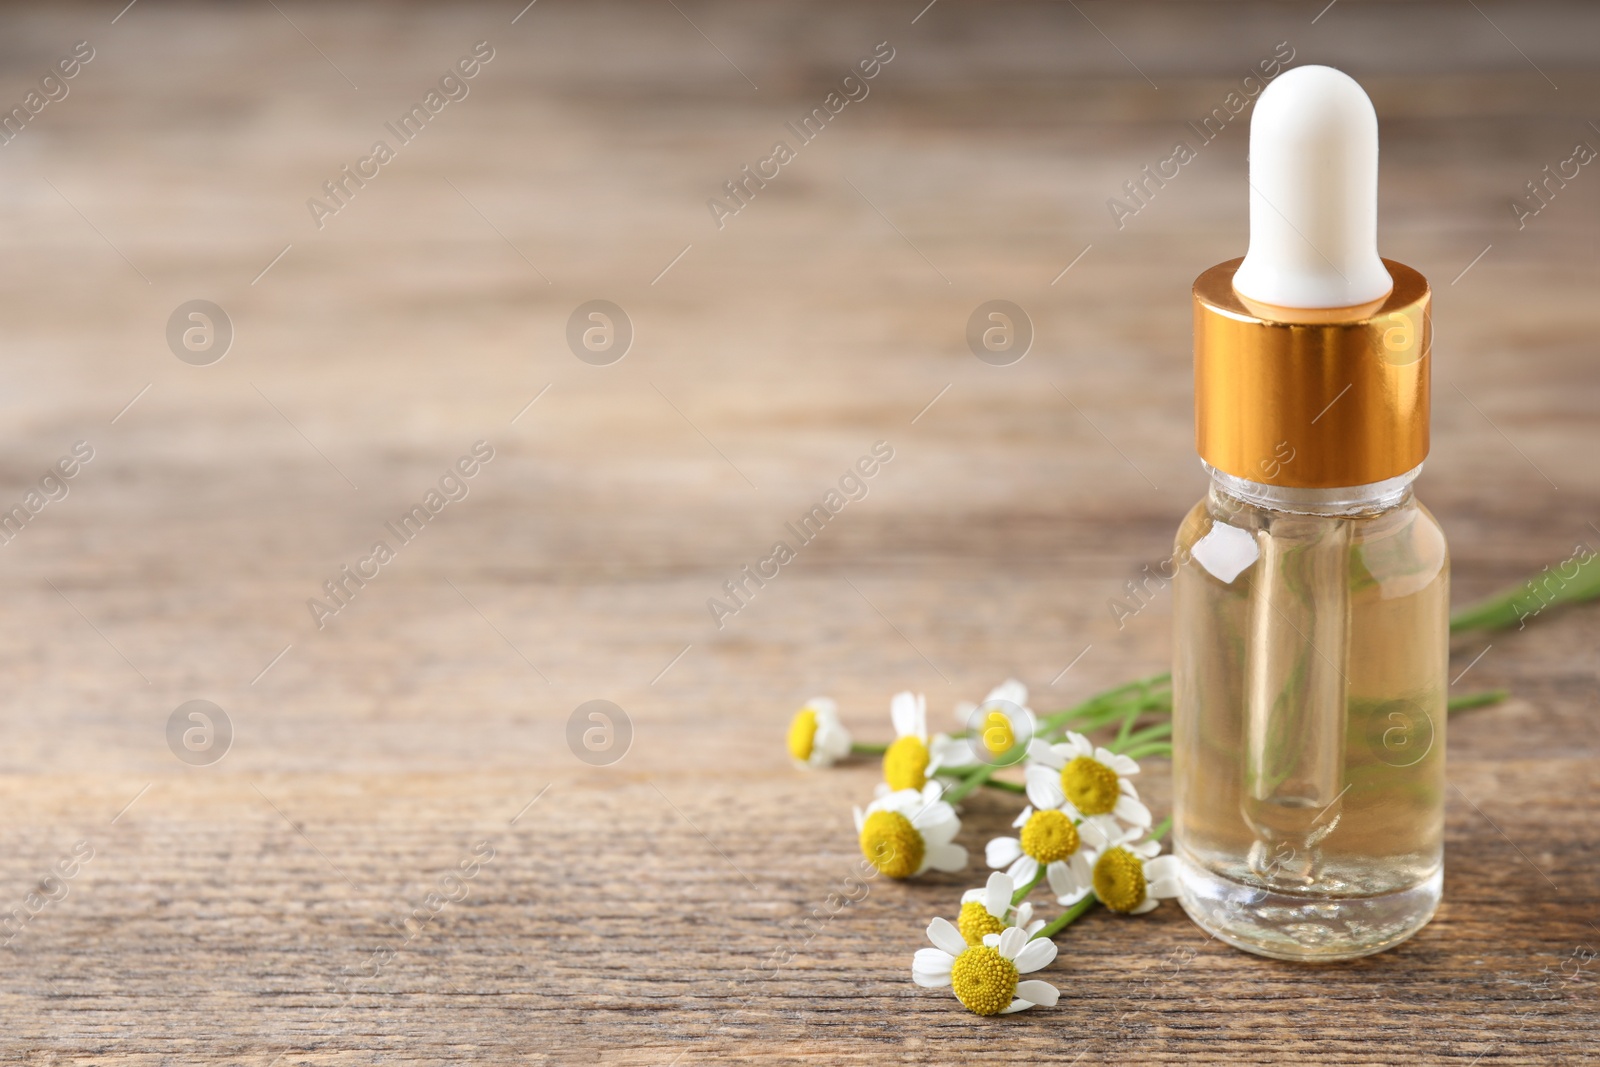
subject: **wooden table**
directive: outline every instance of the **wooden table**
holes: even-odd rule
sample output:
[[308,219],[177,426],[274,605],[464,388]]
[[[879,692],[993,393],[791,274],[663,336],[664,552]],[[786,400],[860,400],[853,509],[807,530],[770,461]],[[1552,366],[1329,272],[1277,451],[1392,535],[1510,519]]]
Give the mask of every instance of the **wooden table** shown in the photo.
[[[1137,921],[1092,913],[1062,943],[1059,1008],[981,1021],[908,977],[924,926],[982,871],[883,885],[808,936],[794,929],[854,868],[850,805],[870,798],[874,766],[794,773],[781,747],[788,714],[814,692],[834,695],[858,736],[884,738],[891,692],[925,690],[936,726],[1010,674],[1050,709],[1166,664],[1171,602],[1162,596],[1119,630],[1106,602],[1156,560],[1204,483],[1191,446],[1188,282],[1244,249],[1244,115],[1117,228],[1105,204],[1287,40],[1298,62],[1331,61],[1363,78],[1382,116],[1384,252],[1428,273],[1437,291],[1435,450],[1421,489],[1452,535],[1458,603],[1600,543],[1595,286],[1600,176],[1587,166],[1519,229],[1510,201],[1596,131],[1598,11],[1576,5],[1233,5],[789,4],[179,5],[148,0],[0,13],[0,104],[11,107],[81,40],[94,55],[0,152],[4,294],[0,505],[18,503],[81,440],[94,456],[0,551],[5,732],[0,890],[15,919],[0,994],[7,1059],[27,1063],[810,1062],[1597,1062],[1600,939],[1595,607],[1549,614],[1527,630],[1461,642],[1458,689],[1507,686],[1514,699],[1451,725],[1446,904],[1419,937],[1380,957],[1317,969],[1262,961],[1206,941],[1173,904]],[[880,440],[894,456],[827,528],[719,628],[706,606]],[[893,60],[722,227],[706,204],[886,40]],[[967,351],[966,320],[990,298],[1019,303],[1036,332],[1026,359],[993,367]],[[635,336],[620,362],[582,362],[566,343],[568,317],[591,299],[622,306]],[[622,759],[591,767],[568,747],[568,720],[591,699],[622,707],[633,736]],[[191,299],[220,305],[235,333],[224,359],[175,359],[167,320]],[[225,759],[175,757],[167,722],[190,699],[221,707],[234,735]],[[387,532],[481,440],[494,452],[410,542]],[[494,51],[405,144],[386,131],[482,40]],[[968,803],[962,840],[976,849],[1008,823],[1015,804],[986,794]],[[347,165],[368,172],[316,226],[308,202]],[[370,575],[338,606],[322,593],[345,565]],[[1154,763],[1144,789],[1164,814],[1168,772]],[[391,161],[363,165],[380,137],[397,142]]]

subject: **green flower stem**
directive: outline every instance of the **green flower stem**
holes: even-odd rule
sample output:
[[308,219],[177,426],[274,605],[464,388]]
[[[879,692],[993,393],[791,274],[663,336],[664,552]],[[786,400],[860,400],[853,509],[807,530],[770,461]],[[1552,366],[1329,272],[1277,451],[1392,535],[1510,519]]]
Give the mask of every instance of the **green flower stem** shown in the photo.
[[1152,725],[1142,730],[1119,737],[1116,743],[1109,746],[1113,752],[1124,751],[1128,749],[1139,747],[1147,742],[1169,737],[1172,732],[1172,724],[1169,720]]
[[1156,825],[1150,835],[1150,840],[1160,841],[1170,829],[1172,820],[1169,816]]
[[1114,722],[1135,722],[1145,711],[1170,712],[1171,705],[1170,694],[1163,694],[1143,695],[1071,719],[1052,729],[1040,729],[1036,735],[1048,743],[1062,740],[1068,732],[1092,733]]
[[1146,696],[1151,689],[1170,683],[1170,672],[1166,672],[1128,683],[1100,693],[1073,707],[1044,716],[1038,721],[1036,733],[1042,736],[1057,730],[1077,720],[1092,717],[1110,707],[1112,718],[1118,713],[1129,694],[1136,693],[1141,697]]
[[[1098,694],[1073,707],[1051,713],[1037,720],[1035,735],[1048,740],[1060,736],[1067,728],[1078,728],[1083,731],[1097,728],[1126,714],[1137,704],[1138,710],[1168,710],[1171,705],[1170,693],[1157,690],[1170,681],[1170,674],[1164,673],[1125,684]],[[971,735],[969,730],[956,730],[946,735],[952,738],[963,738]]]
[[[1131,723],[1141,711],[1149,710],[1152,697],[1149,691],[1153,686],[1161,684],[1171,676],[1163,674],[1124,685],[1093,698],[1075,707],[1040,720],[1038,736],[1047,739],[1050,729],[1060,729],[1068,725],[1081,725],[1085,730],[1097,728],[1120,717]],[[991,782],[993,774],[1002,768],[997,764],[986,764],[962,776],[941,798],[952,804],[958,803],[981,785],[988,784],[1008,791],[1021,792],[1025,790],[1008,783]],[[1170,698],[1156,696],[1157,706],[1170,707]],[[1129,693],[1137,693],[1133,700],[1126,699]]]
[[1124,714],[1116,736],[1111,747],[1113,751],[1118,751],[1126,744],[1132,731],[1134,722],[1139,715],[1142,709],[1135,707]]
[[852,742],[850,750],[851,755],[862,756],[874,756],[886,754],[887,744]]
[[941,799],[953,805],[958,803],[979,786],[988,783],[993,774],[1001,768],[996,764],[986,764],[968,773],[942,795]]
[[[1554,568],[1547,568],[1513,589],[1508,589],[1453,614],[1450,621],[1451,632],[1456,633],[1482,629],[1500,629],[1525,625],[1525,620],[1539,614],[1544,608],[1586,601],[1600,597],[1600,555],[1591,554],[1588,559],[1579,561],[1575,555]],[[1576,567],[1571,578],[1562,571],[1570,563]]]
[[1086,913],[1099,903],[1095,896],[1091,893],[1068,909],[1055,919],[1037,932],[1032,939],[1052,937]]
[[[1576,574],[1569,578],[1558,569],[1545,576],[1547,599],[1534,592],[1530,581],[1454,613],[1450,620],[1451,632],[1458,633],[1481,629],[1501,629],[1521,624],[1545,607],[1576,603],[1600,598],[1600,553],[1587,560],[1575,561]],[[1163,672],[1107,690],[1072,708],[1039,719],[1038,734],[1044,736],[1081,721],[1087,730],[1108,723],[1126,712],[1131,693],[1144,710],[1171,711],[1171,672]],[[1496,703],[1506,695],[1500,691],[1459,696],[1450,702],[1451,709],[1464,709]]]
[[1172,753],[1172,744],[1167,741],[1153,741],[1121,753],[1133,759],[1138,760],[1156,756],[1170,757]]
[[1451,698],[1448,702],[1448,710],[1452,712],[1497,704],[1505,700],[1509,692],[1503,688],[1466,694]]
[[[1171,757],[1173,745],[1165,739],[1171,737],[1172,727],[1170,721],[1156,723],[1125,735],[1108,747],[1136,760],[1154,756]],[[946,793],[943,799],[953,804],[963,799],[980,785],[1016,794],[1025,794],[1025,786],[1015,783],[993,780],[992,776],[1001,766],[987,764],[970,772]],[[1465,694],[1449,699],[1449,711],[1457,711],[1493,705],[1507,699],[1508,691],[1496,689]],[[1128,715],[1129,705],[1120,705],[1090,713],[1095,721],[1087,729],[1113,721],[1118,715]],[[1140,703],[1141,710],[1152,710],[1146,704]],[[1117,692],[1124,692],[1130,687],[1121,687]],[[1160,710],[1170,710],[1170,702]],[[1145,685],[1147,681],[1132,685]]]
[[1045,867],[1041,865],[1033,879],[1024,886],[1016,890],[1013,895],[1011,903],[1014,908],[1023,902],[1033,889],[1039,885],[1045,878]]
[[[1463,609],[1450,616],[1450,629],[1454,633],[1483,629],[1500,629],[1521,624],[1546,607],[1576,603],[1600,598],[1600,553],[1576,563],[1577,571],[1570,579],[1558,570],[1548,572],[1541,590],[1550,594],[1548,600],[1535,591],[1531,581]],[[1172,711],[1171,672],[1162,672],[1106,690],[1072,707],[1039,718],[1035,735],[1050,741],[1074,726],[1084,733],[1129,715],[1131,711]],[[1449,706],[1453,711],[1495,704],[1506,697],[1503,690],[1454,697]],[[996,768],[985,767],[957,786],[949,799],[959,799],[987,780]],[[853,750],[867,751],[870,746],[853,746]],[[966,737],[965,730],[949,736]]]

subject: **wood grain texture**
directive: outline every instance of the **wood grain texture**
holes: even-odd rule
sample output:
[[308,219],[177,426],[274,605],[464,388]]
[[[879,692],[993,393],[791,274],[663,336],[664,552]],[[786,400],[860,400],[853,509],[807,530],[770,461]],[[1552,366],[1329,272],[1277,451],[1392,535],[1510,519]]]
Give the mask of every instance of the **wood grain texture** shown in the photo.
[[[1578,4],[1081,5],[614,3],[215,6],[142,2],[0,11],[0,105],[9,108],[81,39],[96,56],[1,152],[0,509],[17,502],[79,440],[95,458],[1,550],[0,903],[29,912],[0,967],[0,1050],[19,1063],[1096,1063],[1100,1062],[1579,1063],[1600,1061],[1599,937],[1597,609],[1553,613],[1525,631],[1459,641],[1457,689],[1507,686],[1511,701],[1451,722],[1446,904],[1414,941],[1371,960],[1308,969],[1253,958],[1209,942],[1171,904],[1135,921],[1091,913],[1047,974],[1067,991],[1058,1009],[980,1021],[908,977],[923,927],[982,871],[884,885],[824,923],[802,925],[855,868],[849,807],[872,796],[871,764],[805,776],[789,769],[780,741],[793,706],[826,691],[860,737],[882,738],[892,691],[926,690],[935,723],[1011,674],[1051,708],[1165,666],[1171,605],[1161,596],[1119,629],[1106,602],[1160,558],[1204,480],[1192,453],[1188,283],[1243,247],[1244,127],[1229,128],[1118,230],[1105,205],[1282,43],[1362,77],[1384,122],[1383,251],[1429,274],[1437,291],[1434,450],[1421,490],[1451,535],[1459,603],[1600,542],[1600,378],[1594,352],[1600,177],[1587,166],[1519,230],[1509,202],[1594,131],[1600,13]],[[882,40],[896,50],[871,87],[719,230],[705,204]],[[705,606],[879,440],[895,450],[869,488],[719,630]],[[306,605],[481,439],[496,453],[454,501],[319,630]],[[319,230],[305,205],[481,39],[494,59]],[[580,363],[563,337],[572,309],[592,298],[620,303],[637,329],[632,350],[612,367]],[[224,306],[237,331],[231,352],[211,367],[180,363],[164,339],[172,309],[199,297]],[[1021,363],[988,367],[965,348],[967,316],[993,297],[1022,304],[1037,334]],[[220,763],[186,767],[166,745],[168,715],[196,697],[224,707],[236,736]],[[632,748],[613,766],[587,767],[567,747],[568,716],[591,698],[626,709]],[[968,802],[962,840],[975,850],[1010,822],[1015,802],[987,793]],[[81,840],[94,852],[65,883],[45,881]],[[1169,779],[1157,762],[1144,788],[1164,813]]]

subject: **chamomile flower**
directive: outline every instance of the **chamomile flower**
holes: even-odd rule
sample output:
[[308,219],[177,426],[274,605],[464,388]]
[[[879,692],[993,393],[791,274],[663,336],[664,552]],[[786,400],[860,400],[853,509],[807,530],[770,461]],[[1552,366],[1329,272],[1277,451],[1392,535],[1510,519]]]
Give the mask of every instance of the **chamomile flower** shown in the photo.
[[802,769],[828,767],[851,752],[851,736],[838,720],[836,703],[827,697],[814,697],[798,710],[791,721],[787,737],[788,751],[796,766]]
[[957,928],[941,916],[931,921],[926,933],[935,947],[920,949],[915,953],[912,972],[916,984],[930,988],[950,986],[961,1003],[974,1013],[984,1016],[1017,1012],[1037,1005],[1054,1006],[1060,997],[1057,987],[1041,980],[1022,980],[1020,976],[1043,969],[1056,959],[1057,947],[1049,938],[1031,939],[1025,930],[1014,926],[985,936],[981,945],[968,945]]
[[854,811],[862,854],[882,873],[898,880],[913,877],[930,868],[947,872],[965,869],[968,856],[967,849],[952,842],[960,828],[960,820],[949,803],[940,799],[941,787],[936,783],[927,783],[922,790],[909,789],[892,792],[873,801],[864,812],[858,808]]
[[926,720],[926,703],[924,695],[901,692],[893,697],[891,703],[891,716],[897,739],[889,745],[883,757],[884,779],[890,791],[922,790],[927,781],[930,758]]
[[[953,738],[943,734],[936,735],[932,743],[932,760],[929,773],[973,767],[980,762],[995,762],[1018,744],[1032,739],[1037,719],[1027,704],[1028,690],[1021,681],[1010,679],[992,689],[981,705],[963,702],[956,704],[955,715],[964,730],[976,729],[978,745],[974,746],[968,738]],[[974,750],[981,747],[987,757]]]
[[991,873],[985,887],[969,890],[962,896],[962,906],[956,925],[968,946],[981,944],[985,936],[992,933],[997,934],[1012,926],[1021,928],[1031,937],[1046,924],[1043,919],[1033,920],[1033,903],[1025,901],[1013,907],[1012,902],[1017,886],[1010,876],[1000,871]]
[[1178,896],[1177,859],[1171,855],[1159,856],[1160,844],[1153,840],[1138,841],[1146,831],[1140,828],[1132,828],[1119,835],[1091,856],[1093,890],[1097,898],[1108,910],[1125,914],[1142,914],[1155,908],[1160,900]]
[[1104,747],[1096,748],[1081,733],[1068,732],[1066,741],[1050,745],[1037,738],[1030,747],[1027,780],[1030,799],[1041,807],[1057,807],[1066,802],[1088,822],[1094,822],[1106,837],[1120,834],[1118,819],[1132,827],[1148,829],[1152,821],[1150,811],[1139,799],[1130,777],[1139,773],[1139,765],[1130,757],[1113,753]]
[[[1063,904],[1075,903],[1089,893],[1091,870],[1089,849],[1106,847],[1109,840],[1095,823],[1084,821],[1065,803],[1052,807],[1026,807],[1012,825],[1020,829],[1020,836],[994,838],[986,846],[986,860],[991,867],[1002,868],[1019,886],[1032,883],[1043,866],[1052,890]],[[1030,799],[1042,790],[1030,786]]]

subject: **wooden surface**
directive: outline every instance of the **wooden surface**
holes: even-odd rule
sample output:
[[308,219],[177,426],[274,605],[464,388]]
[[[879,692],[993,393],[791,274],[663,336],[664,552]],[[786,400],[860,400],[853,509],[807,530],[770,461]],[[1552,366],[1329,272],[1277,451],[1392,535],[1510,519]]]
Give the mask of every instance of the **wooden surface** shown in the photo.
[[[1229,128],[1118,231],[1104,204],[1283,42],[1362,77],[1382,116],[1384,252],[1428,273],[1437,289],[1434,449],[1421,489],[1452,538],[1458,603],[1600,542],[1597,173],[1589,166],[1519,231],[1509,200],[1595,130],[1600,13],[1579,5],[1036,5],[824,5],[689,3],[486,5],[172,5],[143,1],[0,12],[0,102],[9,107],[80,39],[96,56],[0,155],[0,502],[9,507],[80,439],[95,457],[0,553],[2,719],[0,889],[5,908],[33,910],[0,969],[0,1048],[23,1063],[595,1063],[1600,1062],[1600,861],[1597,856],[1596,608],[1576,609],[1457,649],[1458,689],[1506,685],[1515,699],[1451,724],[1446,901],[1436,921],[1403,948],[1360,962],[1306,969],[1209,944],[1172,904],[1140,920],[1086,917],[1046,975],[1066,990],[1058,1009],[983,1021],[909,980],[923,926],[982,871],[874,888],[811,936],[793,930],[854,868],[850,805],[871,797],[874,767],[794,773],[780,746],[790,710],[814,692],[833,694],[858,736],[883,738],[892,691],[926,690],[935,724],[1012,673],[1052,708],[1166,664],[1171,603],[1162,597],[1118,630],[1105,603],[1159,559],[1204,480],[1191,450],[1188,283],[1198,271],[1244,249],[1244,127]],[[718,630],[705,604],[880,439],[895,457],[801,555]],[[304,203],[481,39],[495,58],[320,231]],[[481,438],[496,458],[320,631],[305,605]],[[885,39],[896,58],[721,231],[704,203]],[[1021,363],[988,367],[965,349],[966,317],[994,297],[1023,305],[1038,335]],[[174,307],[199,297],[222,305],[238,335],[224,360],[202,368],[175,359],[163,334]],[[566,317],[591,298],[623,305],[638,335],[621,363],[591,367],[566,349]],[[189,767],[167,748],[167,718],[191,698],[221,705],[237,736],[220,763]],[[568,715],[592,698],[625,708],[634,738],[620,762],[590,768],[567,747]],[[970,801],[962,841],[979,850],[1016,809],[991,794]],[[428,898],[485,841],[462,900]],[[1144,789],[1166,811],[1167,768],[1151,765]]]

